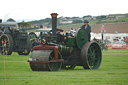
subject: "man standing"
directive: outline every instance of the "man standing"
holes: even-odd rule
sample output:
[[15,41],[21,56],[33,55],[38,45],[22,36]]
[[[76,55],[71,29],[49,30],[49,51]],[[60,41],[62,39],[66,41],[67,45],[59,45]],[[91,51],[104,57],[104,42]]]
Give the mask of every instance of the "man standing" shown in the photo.
[[81,29],[85,29],[87,32],[88,37],[88,41],[90,41],[91,36],[90,32],[91,34],[91,27],[88,23],[90,22],[86,20],[84,20],[84,25],[81,26]]
[[126,42],[126,45],[128,45],[128,37],[125,38]]

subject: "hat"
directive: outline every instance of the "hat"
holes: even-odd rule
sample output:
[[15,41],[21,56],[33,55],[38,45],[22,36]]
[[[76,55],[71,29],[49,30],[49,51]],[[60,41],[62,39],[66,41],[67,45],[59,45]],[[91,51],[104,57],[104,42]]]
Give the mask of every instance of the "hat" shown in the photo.
[[89,21],[88,20],[84,20],[84,23],[89,23]]

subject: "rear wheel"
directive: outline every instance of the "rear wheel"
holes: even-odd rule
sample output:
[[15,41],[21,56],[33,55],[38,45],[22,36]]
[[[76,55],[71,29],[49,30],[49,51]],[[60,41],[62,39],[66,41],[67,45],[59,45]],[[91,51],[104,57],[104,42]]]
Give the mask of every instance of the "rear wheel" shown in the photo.
[[81,53],[81,61],[84,68],[85,69],[98,69],[101,63],[102,57],[102,53],[99,45],[95,42],[87,42],[87,44],[86,42],[82,48]]
[[29,35],[27,39],[27,44],[26,49],[22,52],[16,52],[20,55],[29,55],[29,54],[31,50],[32,46]]
[[12,35],[7,34],[3,34],[2,36],[1,34],[1,38],[0,42],[1,40],[0,45],[0,51],[2,55],[11,55],[13,50],[13,40],[11,36]]

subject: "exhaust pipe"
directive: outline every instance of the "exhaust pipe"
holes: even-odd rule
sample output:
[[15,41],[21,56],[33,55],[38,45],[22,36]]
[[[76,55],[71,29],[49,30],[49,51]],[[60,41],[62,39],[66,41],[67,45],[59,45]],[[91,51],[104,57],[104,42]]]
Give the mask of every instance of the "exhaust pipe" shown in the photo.
[[56,41],[57,37],[56,33],[57,27],[57,18],[58,14],[57,13],[53,13],[51,14],[52,20],[52,35],[53,39],[55,39]]
[[2,19],[0,19],[0,23],[2,23]]

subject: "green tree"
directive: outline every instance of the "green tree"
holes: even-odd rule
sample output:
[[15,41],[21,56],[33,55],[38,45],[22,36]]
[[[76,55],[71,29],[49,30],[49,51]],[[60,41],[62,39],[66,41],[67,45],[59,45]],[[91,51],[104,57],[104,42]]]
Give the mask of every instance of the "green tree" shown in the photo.
[[96,19],[101,20],[102,19],[106,19],[106,16],[104,15],[100,16],[97,16]]
[[14,19],[10,18],[6,21],[9,22],[16,22]]
[[73,24],[78,23],[84,22],[81,20],[73,20]]
[[92,17],[91,15],[86,15],[88,16],[83,16],[83,18]]

